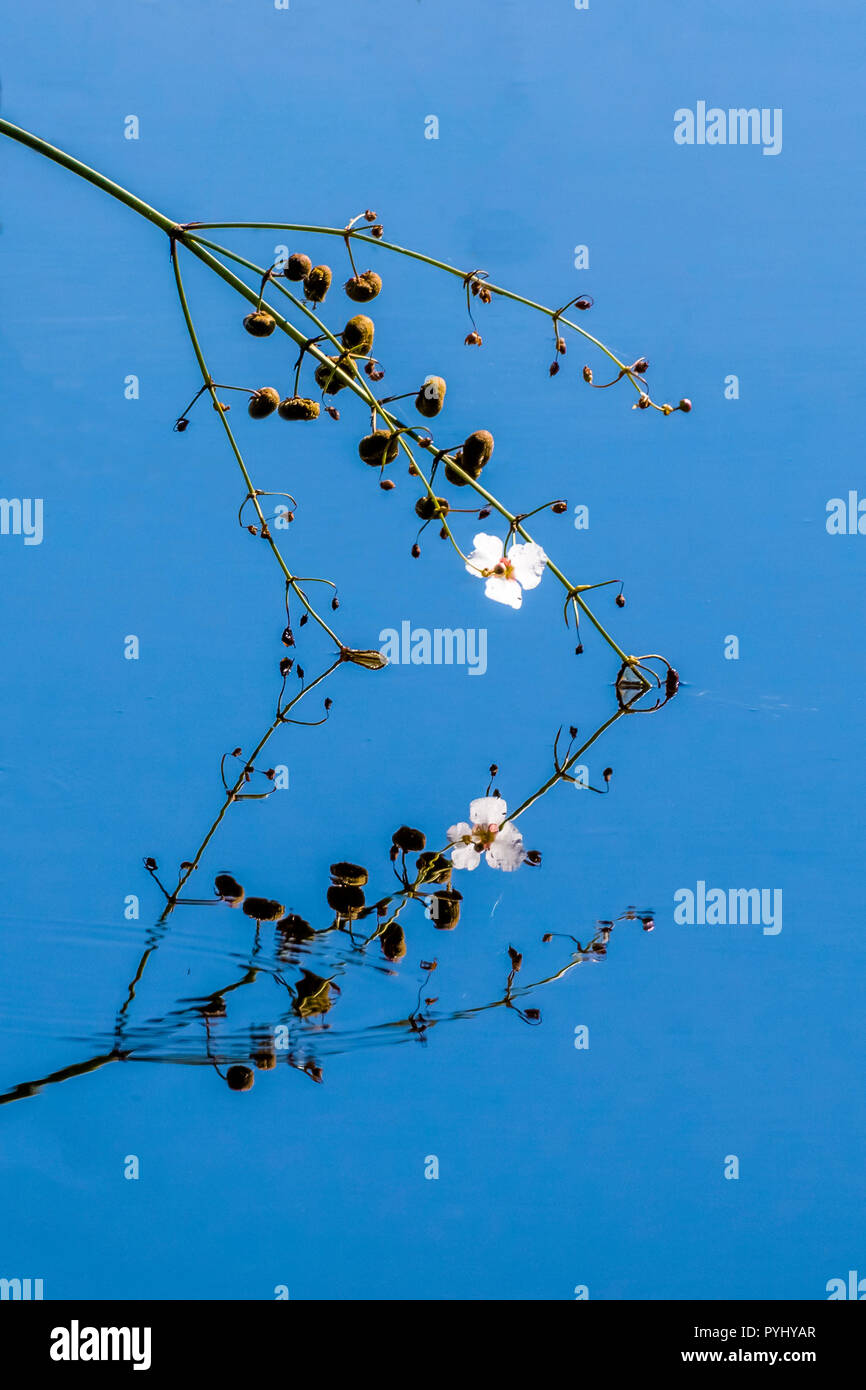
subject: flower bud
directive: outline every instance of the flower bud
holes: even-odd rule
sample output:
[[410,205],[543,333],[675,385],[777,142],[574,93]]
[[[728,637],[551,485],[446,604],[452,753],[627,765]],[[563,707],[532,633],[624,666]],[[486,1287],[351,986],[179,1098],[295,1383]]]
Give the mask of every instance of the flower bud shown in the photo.
[[615,600],[617,607],[624,607],[626,604],[626,600],[624,595],[621,593],[616,596]]
[[246,1066],[234,1065],[229,1068],[226,1074],[226,1080],[230,1089],[234,1091],[249,1091],[254,1084],[255,1077],[252,1069]]
[[666,697],[669,699],[676,694],[679,687],[679,676],[677,671],[673,668],[669,668],[667,674],[665,684]]
[[613,769],[609,767],[603,770],[603,779],[607,785],[610,783],[613,773]]
[[392,841],[403,853],[419,852],[424,850],[426,845],[426,837],[423,831],[403,825],[392,836]]
[[421,415],[427,418],[432,418],[438,415],[443,407],[447,388],[444,378],[437,376],[431,376],[424,382],[415,399],[415,407]]
[[368,871],[362,866],[344,861],[340,861],[330,866],[330,873],[332,878],[339,883],[362,887],[368,883]]
[[632,372],[643,375],[649,370],[649,364],[647,359],[642,357],[633,364]]
[[677,408],[684,413],[689,413],[692,409],[692,403],[687,397],[680,400]]
[[278,413],[281,419],[289,421],[297,420],[306,421],[312,421],[318,418],[320,413],[320,404],[312,399],[295,396],[279,402]]
[[280,400],[279,392],[275,388],[265,387],[259,389],[252,394],[249,401],[248,410],[249,415],[256,420],[266,418],[276,410]]
[[288,258],[284,271],[285,278],[291,281],[303,281],[312,270],[312,261],[306,254],[298,252],[292,252]]
[[375,298],[380,292],[382,285],[381,277],[375,272],[371,270],[367,270],[345,282],[344,289],[348,297],[355,302],[364,303],[368,302]]
[[465,345],[482,345],[482,336],[476,331],[472,331],[465,337],[464,341]]
[[358,452],[361,459],[370,466],[383,466],[391,462],[397,457],[399,450],[399,435],[385,430],[377,430],[359,440]]
[[552,505],[552,511],[556,514],[562,514],[566,512],[568,508],[568,503],[564,500],[557,500]]
[[368,353],[372,347],[375,331],[373,321],[366,315],[358,314],[349,319],[341,335],[343,346],[354,353],[363,355]]
[[584,381],[588,384],[592,384],[593,378],[593,374],[591,369],[587,364],[583,368],[582,373]]
[[314,303],[323,303],[331,284],[332,276],[331,269],[325,265],[318,265],[309,270],[304,277],[303,284],[306,299]]
[[265,309],[260,309],[244,317],[243,323],[246,331],[253,336],[262,337],[270,336],[276,328],[276,321]]

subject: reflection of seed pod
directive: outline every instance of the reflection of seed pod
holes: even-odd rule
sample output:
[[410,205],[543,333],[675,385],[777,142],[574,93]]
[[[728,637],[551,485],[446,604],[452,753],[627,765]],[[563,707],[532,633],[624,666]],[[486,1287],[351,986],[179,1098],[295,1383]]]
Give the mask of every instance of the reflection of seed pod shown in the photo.
[[399,437],[396,433],[392,433],[384,430],[377,430],[362,438],[358,446],[358,452],[361,459],[370,466],[382,466],[393,461],[397,457],[399,450]]
[[266,310],[261,309],[246,316],[243,321],[246,331],[253,336],[266,337],[273,333],[276,327],[276,321]]
[[235,1065],[229,1068],[226,1075],[226,1080],[230,1089],[234,1091],[246,1091],[252,1088],[255,1079],[253,1070],[247,1066]]
[[295,986],[295,996],[294,1011],[301,1016],[327,1012],[333,1004],[330,995],[330,981],[304,969]]
[[341,335],[343,345],[354,353],[368,354],[373,344],[375,330],[373,322],[367,315],[358,314],[349,319]]
[[320,404],[312,399],[295,396],[279,402],[278,413],[281,419],[289,421],[297,420],[310,421],[317,419],[320,413]]
[[452,866],[451,861],[439,852],[431,851],[420,854],[416,862],[418,872],[424,882],[448,882],[451,876]]
[[312,268],[305,276],[303,282],[305,297],[310,301],[316,303],[323,302],[330,287],[332,278],[332,273],[329,267],[325,265],[319,265]]
[[312,269],[312,261],[306,254],[298,252],[292,252],[288,258],[285,268],[285,277],[291,281],[300,281],[305,279]]
[[217,895],[225,901],[235,904],[241,901],[244,896],[244,889],[233,876],[227,873],[220,873],[215,877],[214,885]]
[[277,922],[276,929],[285,940],[296,942],[301,942],[309,940],[315,937],[315,931],[308,922],[297,914],[289,913]]
[[330,886],[327,893],[327,902],[334,912],[341,917],[355,917],[365,907],[365,895],[360,887],[340,884]]
[[278,406],[280,398],[279,393],[275,388],[265,387],[256,391],[251,395],[248,407],[248,414],[255,419],[263,419],[271,415]]
[[242,911],[247,915],[260,922],[269,921],[275,921],[283,916],[285,912],[285,906],[277,901],[259,897],[248,897],[244,902]]
[[330,866],[330,874],[337,883],[362,887],[368,882],[368,871],[362,866],[348,862],[340,861]]
[[425,418],[432,418],[439,414],[443,407],[447,388],[444,378],[437,376],[429,376],[421,388],[415,400],[415,407]]
[[382,285],[381,277],[375,272],[371,270],[367,270],[346,282],[344,288],[348,297],[355,302],[365,303],[375,298],[380,292]]
[[436,892],[431,898],[431,911],[433,924],[437,929],[450,930],[457,926],[460,915],[460,905],[462,901],[462,895],[458,890],[449,889]]
[[270,1039],[263,1039],[258,1044],[250,1059],[257,1070],[270,1070],[276,1067],[276,1058],[273,1044]]
[[322,389],[325,394],[335,394],[344,388],[348,383],[338,376],[334,369],[338,367],[347,375],[352,377],[357,375],[357,368],[348,356],[333,357],[327,357],[327,361],[319,364],[314,373],[316,383]]
[[422,520],[427,521],[439,516],[444,517],[450,509],[450,503],[444,498],[434,498],[427,494],[420,498],[415,504],[415,512]]
[[403,825],[392,836],[392,843],[405,853],[424,851],[426,844],[426,835],[420,830]]
[[379,939],[383,955],[388,961],[395,961],[405,957],[407,948],[405,934],[399,923],[393,921],[382,933]]

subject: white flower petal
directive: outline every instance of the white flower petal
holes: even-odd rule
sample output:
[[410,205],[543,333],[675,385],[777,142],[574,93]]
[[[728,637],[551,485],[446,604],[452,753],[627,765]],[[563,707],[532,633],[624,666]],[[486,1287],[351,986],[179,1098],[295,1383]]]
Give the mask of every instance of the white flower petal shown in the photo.
[[470,805],[470,818],[474,826],[484,825],[485,827],[491,824],[501,825],[507,814],[507,805],[504,799],[492,796],[474,799]]
[[522,593],[520,585],[516,580],[491,576],[487,578],[485,585],[485,593],[488,598],[516,609],[520,608],[522,604]]
[[515,577],[521,586],[526,589],[534,588],[539,584],[548,558],[542,547],[534,543],[515,543],[508,552],[508,561],[512,565]]
[[522,864],[524,857],[523,839],[521,833],[513,823],[508,823],[502,829],[486,853],[487,862],[491,867],[498,868],[504,871],[514,871]]
[[454,846],[451,852],[452,863],[456,869],[474,870],[480,861],[480,857],[473,845],[465,845],[461,843]]
[[465,836],[471,836],[472,832],[472,826],[466,822],[461,822],[449,828],[447,832],[448,844],[458,842]]
[[468,572],[478,575],[481,570],[493,568],[502,561],[504,553],[503,543],[500,538],[486,533],[479,533],[474,538],[474,549],[467,558],[466,568]]

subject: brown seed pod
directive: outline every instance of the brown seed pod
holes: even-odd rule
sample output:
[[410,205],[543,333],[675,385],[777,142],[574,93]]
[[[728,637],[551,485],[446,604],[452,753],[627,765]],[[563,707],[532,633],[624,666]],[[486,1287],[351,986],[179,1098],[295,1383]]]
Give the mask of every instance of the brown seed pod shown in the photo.
[[387,961],[396,961],[405,957],[407,948],[405,933],[398,922],[392,922],[384,930],[379,938],[383,955]]
[[451,861],[437,851],[426,851],[417,858],[416,866],[422,881],[427,882],[450,882],[452,867]]
[[357,369],[352,359],[344,354],[339,357],[331,356],[317,366],[314,375],[316,383],[326,395],[333,395],[349,384],[337,375],[335,368],[338,368],[349,376],[357,376]]
[[458,890],[446,889],[435,892],[430,901],[431,919],[435,928],[442,930],[454,930],[459,920],[462,895]]
[[365,669],[372,670],[382,670],[389,664],[387,659],[380,651],[373,649],[355,649],[341,648],[341,660],[348,661]]
[[[469,435],[455,459],[455,463],[476,481],[492,454],[495,440],[489,431],[481,430]],[[454,486],[465,486],[465,482],[454,470],[450,462],[445,462],[445,476]]]
[[247,897],[243,904],[242,910],[244,914],[260,922],[267,921],[276,921],[284,915],[285,907],[277,901],[259,897]]
[[301,942],[313,939],[316,933],[309,922],[294,913],[289,913],[276,923],[276,929],[286,941],[295,942]]
[[214,883],[215,892],[221,899],[234,905],[242,901],[244,894],[244,889],[231,874],[221,873],[216,876]]
[[450,509],[450,505],[446,498],[434,498],[425,493],[415,504],[415,512],[423,521],[428,521],[440,516],[444,517]]
[[361,459],[370,466],[383,466],[396,458],[399,451],[399,438],[397,434],[382,430],[377,430],[359,440],[358,452]]
[[354,886],[362,887],[367,884],[369,875],[367,870],[362,866],[349,862],[341,861],[330,865],[330,875],[336,882]]
[[247,332],[256,337],[266,337],[271,335],[276,327],[276,321],[265,309],[260,309],[244,317],[243,323]]
[[305,276],[303,282],[305,297],[313,303],[323,303],[332,282],[332,273],[330,268],[326,265],[313,266]]
[[438,415],[443,408],[447,388],[445,380],[438,376],[429,376],[421,387],[415,400],[415,408],[426,418],[432,418]]
[[266,418],[276,410],[280,400],[279,392],[275,388],[265,387],[257,390],[251,395],[248,407],[248,414],[255,419],[261,419]]
[[226,1074],[226,1080],[230,1089],[234,1091],[249,1091],[254,1084],[255,1077],[252,1069],[245,1066],[236,1065],[230,1067]]
[[356,917],[363,909],[365,905],[365,895],[360,887],[340,884],[330,886],[327,892],[327,902],[334,912],[341,917]]
[[364,303],[368,302],[375,298],[380,292],[382,285],[381,277],[375,272],[371,270],[367,270],[347,281],[344,286],[345,292],[349,298],[355,302]]
[[352,317],[347,323],[341,336],[344,347],[353,352],[363,355],[369,353],[373,343],[375,330],[373,321],[365,315],[360,314]]
[[312,269],[312,261],[305,253],[294,252],[289,255],[284,271],[285,277],[291,281],[303,281]]
[[392,842],[397,848],[405,853],[424,851],[426,844],[426,836],[421,830],[404,825],[392,834]]
[[276,1058],[272,1043],[268,1040],[259,1044],[250,1059],[257,1070],[270,1070],[276,1068]]
[[320,413],[320,404],[314,400],[295,396],[284,400],[279,403],[278,412],[281,419],[288,420],[296,420],[311,421],[317,419]]

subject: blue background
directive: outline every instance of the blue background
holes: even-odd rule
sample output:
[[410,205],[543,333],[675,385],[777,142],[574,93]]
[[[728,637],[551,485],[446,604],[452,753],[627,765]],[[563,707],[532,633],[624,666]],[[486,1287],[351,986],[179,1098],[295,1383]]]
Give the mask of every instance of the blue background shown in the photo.
[[[691,416],[632,411],[631,387],[594,393],[579,378],[584,360],[605,380],[604,359],[576,339],[552,382],[550,321],[503,300],[477,311],[484,349],[463,347],[468,324],[459,280],[377,248],[364,257],[386,280],[373,311],[389,391],[407,390],[431,371],[447,377],[446,443],[488,427],[498,443],[484,482],[522,511],[558,495],[590,507],[589,531],[553,515],[533,519],[534,534],[575,580],[625,579],[627,608],[604,589],[597,608],[626,650],[667,654],[685,681],[677,701],[651,719],[622,719],[586,760],[616,770],[606,799],[559,786],[521,822],[543,868],[460,875],[465,917],[453,935],[411,918],[408,956],[395,975],[347,964],[322,1086],[281,1067],[238,1096],[203,1066],[118,1064],[0,1108],[0,1276],[44,1277],[46,1297],[265,1298],[462,1298],[653,1298],[824,1298],[826,1281],[866,1265],[862,1215],[862,537],[826,534],[825,503],[862,486],[860,6],[727,3],[554,3],[297,0],[283,13],[265,1],[44,5],[6,12],[2,114],[84,159],[178,220],[266,220],[335,225],[372,206],[392,238],[554,306],[586,290],[597,302],[582,322],[628,360],[647,354],[656,399],[693,398]],[[235,526],[242,489],[215,415],[201,404],[185,436],[170,427],[199,384],[160,231],[60,168],[2,141],[3,496],[45,498],[44,544],[0,536],[6,681],[1,694],[4,896],[0,928],[1,1087],[11,1087],[100,1051],[160,903],[140,856],[155,853],[167,872],[192,853],[220,804],[219,756],[265,730],[275,695],[283,587],[271,555]],[[390,831],[408,819],[439,845],[499,762],[499,785],[513,807],[546,777],[559,724],[590,730],[613,710],[616,658],[587,625],[578,662],[551,575],[517,613],[495,606],[430,530],[415,562],[412,482],[382,494],[354,452],[365,412],[341,395],[342,421],[302,427],[232,415],[258,486],[291,489],[300,503],[287,548],[296,569],[340,582],[340,630],[354,646],[375,646],[387,626],[487,627],[488,673],[437,666],[338,671],[326,728],[282,730],[272,758],[290,766],[290,791],[232,809],[194,884],[203,895],[219,868],[320,922],[329,862],[357,858],[387,890]],[[588,934],[632,903],[655,910],[656,932],[617,926],[608,958],[538,992],[539,1029],[503,1009],[432,1029],[427,1046],[367,1046],[372,1025],[406,1016],[431,954],[441,1009],[462,1009],[500,997],[510,943],[537,980],[568,944],[540,945],[544,930]],[[250,923],[237,912],[180,908],[133,1005],[141,1022],[236,976],[250,952]],[[187,257],[186,281],[205,351],[217,380],[289,387],[294,352],[281,336],[257,343],[240,331],[241,301]],[[676,146],[672,113],[696,104],[783,108],[784,149]],[[696,883],[783,889],[784,928],[675,926],[672,894]],[[340,241],[259,231],[212,234],[264,264],[284,240],[348,273]],[[305,627],[299,655],[309,674],[326,664],[328,644]],[[202,1030],[166,1050],[173,1061],[202,1060]],[[335,287],[324,317],[338,328],[347,303]],[[245,1009],[270,1018],[266,979]],[[141,921],[124,921],[124,897],[140,895]],[[122,659],[128,633],[142,642],[138,662]],[[589,245],[590,269],[573,269],[575,245]],[[123,139],[126,115],[140,117],[140,140]],[[123,1179],[127,1154],[140,1157],[140,1180]],[[740,660],[724,660],[726,635],[740,637]],[[124,399],[126,375],[140,377],[140,400]],[[590,1049],[574,1049],[576,1025],[589,1026]]]

